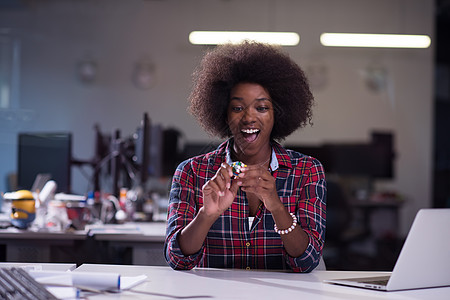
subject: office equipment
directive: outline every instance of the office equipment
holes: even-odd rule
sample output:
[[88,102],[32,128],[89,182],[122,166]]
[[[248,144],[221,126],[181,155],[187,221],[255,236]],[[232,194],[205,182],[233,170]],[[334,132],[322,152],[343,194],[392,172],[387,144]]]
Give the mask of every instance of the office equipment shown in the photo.
[[391,275],[389,276],[366,278],[355,278],[328,280],[325,282],[337,284],[389,291],[435,287],[450,286],[450,258],[449,254],[450,244],[450,236],[447,231],[450,226],[450,209],[421,209],[417,214],[397,261]]
[[32,277],[24,270],[20,268],[12,267],[14,268],[0,268],[0,299],[18,299],[41,300],[57,299],[54,295],[47,291],[44,285],[38,282]]
[[[132,138],[121,138],[119,130],[116,130],[114,135],[110,142],[111,154],[111,168],[110,172],[113,177],[113,194],[118,197],[119,193],[120,187],[126,187],[130,188],[136,186],[144,188],[149,177],[160,177],[162,174],[163,148],[163,130],[161,125],[152,125],[147,113],[144,113],[143,117]],[[120,174],[124,171],[127,171],[123,174]]]
[[149,161],[148,172],[150,176],[155,177],[161,177],[163,168],[163,153],[164,131],[160,124],[151,126],[150,150],[149,148]]
[[31,133],[19,133],[18,138],[18,188],[30,190],[38,174],[50,174],[52,180],[56,182],[58,186],[57,192],[70,192],[71,188],[71,171],[72,149],[72,137],[71,133],[65,132],[51,132]]
[[324,166],[327,173],[336,174],[342,176],[362,176],[374,179],[378,178],[389,179],[395,177],[394,166],[395,153],[394,148],[394,137],[392,133],[372,132],[370,143],[351,142],[347,143],[328,143],[321,145],[314,146],[286,145],[286,148],[311,156],[319,160]]
[[173,175],[178,164],[179,164],[183,145],[184,145],[184,137],[182,133],[178,130],[174,128],[168,128],[163,131],[163,150],[162,148],[163,157],[162,176],[173,176]]
[[[139,213],[146,199],[150,198],[148,194],[151,190],[155,192],[154,187],[149,188],[149,180],[173,175],[174,170],[179,162],[180,150],[179,142],[181,134],[177,129],[164,129],[162,125],[151,123],[148,113],[144,113],[139,125],[131,136],[122,136],[121,129],[115,129],[111,135],[102,133],[98,124],[95,127],[95,157],[90,160],[73,159],[71,164],[79,166],[87,164],[93,166],[93,173],[88,186],[87,192],[107,191],[119,198],[121,188],[132,190],[136,196],[132,204]],[[100,186],[104,178],[112,184],[112,188]],[[97,197],[97,207],[99,201]]]
[[147,113],[144,114],[141,124],[137,129],[135,136],[135,148],[133,160],[137,163],[140,174],[140,184],[145,184],[149,176],[152,177],[161,177],[163,174],[164,162],[163,155],[165,131],[161,125],[157,124],[153,124],[152,125]]
[[141,122],[141,124],[137,129],[135,139],[136,137],[135,145],[134,158],[133,158],[138,165],[138,168],[140,172],[140,184],[144,184],[146,182],[149,175],[150,155],[151,126],[151,122],[149,118],[147,113],[145,113]]

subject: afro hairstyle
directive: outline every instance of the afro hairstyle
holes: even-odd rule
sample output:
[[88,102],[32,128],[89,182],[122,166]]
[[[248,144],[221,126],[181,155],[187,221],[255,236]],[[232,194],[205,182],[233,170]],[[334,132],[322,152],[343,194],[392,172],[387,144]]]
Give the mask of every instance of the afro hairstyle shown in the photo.
[[273,140],[281,140],[300,128],[312,123],[312,107],[314,103],[314,98],[310,90],[306,76],[300,67],[278,46],[246,41],[239,44],[226,44],[215,47],[204,55],[199,65],[193,74],[193,85],[189,100],[189,111],[209,134],[222,138],[232,136],[227,124],[227,110],[231,90],[236,84],[245,82],[259,84],[268,91],[273,103],[275,120],[271,135]]

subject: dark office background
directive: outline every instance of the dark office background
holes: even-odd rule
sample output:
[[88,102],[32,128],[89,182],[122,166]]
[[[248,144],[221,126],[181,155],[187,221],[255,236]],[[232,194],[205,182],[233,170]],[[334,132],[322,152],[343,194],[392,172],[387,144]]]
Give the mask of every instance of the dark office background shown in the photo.
[[[372,269],[387,270],[391,269],[403,241],[401,236],[391,236],[388,231],[379,238],[375,239],[365,231],[345,230],[345,235],[337,229],[353,229],[349,223],[350,217],[354,217],[355,222],[361,221],[361,214],[360,210],[348,216],[341,208],[347,208],[346,191],[342,190],[341,183],[349,183],[337,180],[333,181],[334,177],[330,175],[329,193],[334,205],[330,205],[330,222],[334,220],[336,227],[329,227],[327,241],[329,246],[326,252],[327,263],[331,269]],[[450,127],[450,121],[449,76],[450,62],[449,56],[450,50],[448,38],[450,25],[449,18],[450,0],[436,0],[435,11],[435,34],[432,41],[435,53],[435,83],[434,120],[433,153],[432,206],[439,207],[450,207],[450,140],[447,132]],[[87,121],[80,131],[74,134],[75,142],[75,154],[88,153],[87,148],[94,149],[93,140],[88,140],[90,146],[83,147],[79,146],[87,141],[80,141],[79,136],[81,131],[90,132],[92,124],[95,120],[95,112],[85,112]],[[52,1],[40,1],[0,0],[0,10],[12,10],[34,9],[38,7],[40,3],[48,3]],[[125,133],[135,130],[134,126],[139,124],[142,112],[137,108],[129,107],[129,111],[134,110],[134,118],[130,118],[131,112],[125,117],[130,125],[127,129],[122,128]],[[204,142],[189,141],[191,147],[186,151],[190,153],[205,149],[212,145]],[[316,154],[323,150],[322,144],[312,146],[303,145],[299,142],[292,146],[304,146],[305,152],[310,151]],[[353,142],[358,149],[367,148],[371,143],[371,132],[367,132],[367,140]],[[380,215],[374,214],[382,218],[394,218],[392,210],[397,207],[387,207]],[[110,133],[110,127],[115,126],[114,118],[110,118],[102,126],[103,132]],[[172,76],[171,79],[175,82],[181,82],[181,78],[188,77],[190,74],[176,74],[180,77]],[[165,1],[144,1],[150,5],[164,6]],[[391,138],[396,146],[400,138],[393,129]],[[389,55],[381,51],[387,60],[395,58],[401,59],[400,54]],[[296,54],[296,58],[303,62],[304,59],[315,60],[301,52],[301,56]],[[194,66],[195,61],[181,61],[181,56],[178,65],[190,65]],[[157,111],[158,105],[152,102],[150,114],[154,118],[153,111]],[[180,46],[182,55],[197,48],[187,49]],[[422,52],[409,52],[406,56],[408,60],[415,55]],[[410,216],[415,208],[414,204],[408,208]],[[338,142],[333,141],[327,149],[335,147]],[[58,28],[52,28],[52,34],[58,35]],[[171,52],[170,46],[166,55],[172,55],[178,52]],[[394,164],[393,173],[398,172],[398,165]],[[377,255],[367,251],[368,249],[376,249]],[[333,216],[333,206],[340,208]],[[346,62],[346,55],[340,52],[341,58]],[[105,101],[103,107],[115,104]],[[75,38],[83,39],[76,35],[77,31],[72,29]],[[46,40],[42,36],[36,35],[35,39]],[[221,1],[226,5],[234,1]],[[405,154],[396,152],[397,158]],[[80,95],[85,95],[88,86]],[[327,160],[320,156],[323,154],[318,154],[321,160]],[[331,14],[331,17],[339,15],[338,11],[335,15]],[[152,45],[152,47],[161,47],[161,45]],[[364,181],[357,184],[366,185]],[[421,202],[415,205],[424,206]],[[360,224],[358,222],[355,226],[359,228]],[[107,68],[103,64],[101,68]],[[167,85],[166,90],[171,89]],[[416,122],[422,122],[419,118]],[[394,152],[400,149],[394,148]],[[32,24],[32,20],[27,20]],[[100,82],[99,85],[106,83]],[[40,48],[41,51],[46,48]],[[369,97],[374,95],[370,93]],[[277,7],[273,5],[269,7]]]
[[[450,140],[448,131],[450,127],[450,98],[449,94],[450,86],[450,78],[448,74],[450,67],[450,0],[436,0],[436,53],[435,57],[436,67],[436,76],[435,80],[436,86],[434,115],[435,113],[434,136],[434,179],[433,183],[434,207],[450,207]],[[442,76],[441,72],[447,72],[447,76]]]

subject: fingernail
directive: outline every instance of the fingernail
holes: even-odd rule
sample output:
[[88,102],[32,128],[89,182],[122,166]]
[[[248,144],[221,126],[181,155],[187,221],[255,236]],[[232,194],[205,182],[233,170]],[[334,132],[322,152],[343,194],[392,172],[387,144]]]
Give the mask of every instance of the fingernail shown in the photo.
[[228,189],[231,187],[230,183],[227,183],[226,186],[227,190]]

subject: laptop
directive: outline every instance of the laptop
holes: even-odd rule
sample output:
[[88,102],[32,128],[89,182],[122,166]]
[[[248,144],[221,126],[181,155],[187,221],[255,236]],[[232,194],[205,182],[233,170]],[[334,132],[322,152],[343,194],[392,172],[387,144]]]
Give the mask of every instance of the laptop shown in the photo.
[[393,270],[390,276],[325,280],[323,282],[334,284],[388,291],[437,287],[450,286],[450,208],[445,208],[441,209],[422,209],[417,213]]

